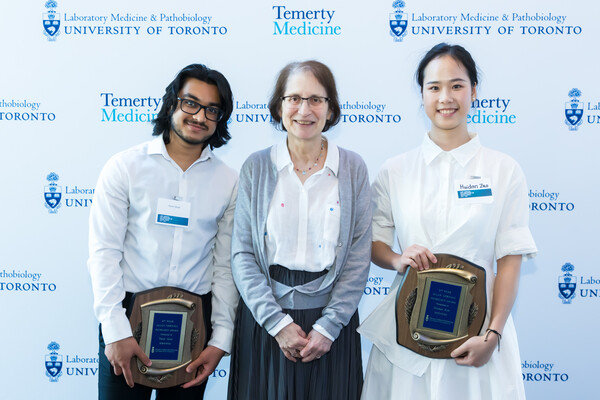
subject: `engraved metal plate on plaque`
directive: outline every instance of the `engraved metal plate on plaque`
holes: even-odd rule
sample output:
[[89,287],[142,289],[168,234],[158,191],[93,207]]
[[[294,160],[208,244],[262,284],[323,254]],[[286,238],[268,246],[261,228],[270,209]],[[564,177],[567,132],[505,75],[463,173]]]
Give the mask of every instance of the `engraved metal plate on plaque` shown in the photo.
[[419,271],[410,268],[403,284],[398,291],[396,302],[397,343],[427,357],[436,358],[450,358],[450,353],[472,336],[478,335],[483,325],[486,312],[486,274],[484,269],[459,257],[447,254],[435,254],[438,261],[427,270]]
[[173,287],[161,287],[134,294],[132,300],[133,304],[130,319],[133,335],[142,349],[152,362],[152,366],[146,366],[137,359],[132,368],[134,382],[154,388],[165,388],[183,384],[194,379],[195,375],[186,373],[185,367],[199,356],[204,347],[205,341],[205,332],[202,300],[200,296],[185,290]]

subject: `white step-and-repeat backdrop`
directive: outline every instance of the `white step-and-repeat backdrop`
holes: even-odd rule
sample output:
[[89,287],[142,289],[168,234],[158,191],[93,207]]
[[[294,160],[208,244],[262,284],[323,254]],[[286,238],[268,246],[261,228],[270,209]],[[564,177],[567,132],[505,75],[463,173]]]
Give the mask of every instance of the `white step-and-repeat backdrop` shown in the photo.
[[[215,153],[236,169],[250,153],[279,141],[283,134],[271,126],[266,103],[278,71],[291,60],[317,59],[330,66],[338,82],[343,114],[340,124],[328,134],[329,140],[362,154],[373,178],[385,159],[419,145],[428,126],[414,79],[415,66],[426,51],[441,40],[466,46],[483,72],[477,100],[472,110],[470,130],[478,132],[484,145],[510,154],[523,166],[530,188],[531,227],[539,248],[539,257],[523,265],[519,296],[513,311],[521,345],[523,379],[529,399],[597,399],[597,380],[600,274],[596,263],[600,157],[600,81],[598,77],[599,6],[591,2],[546,0],[542,2],[461,0],[452,2],[375,0],[370,2],[287,0],[257,1],[120,1],[30,0],[1,2],[0,15],[0,129],[2,148],[2,170],[0,252],[0,383],[0,399],[91,399],[96,397],[97,367],[97,324],[92,312],[92,295],[86,266],[88,215],[99,170],[112,154],[151,138],[151,120],[160,107],[164,88],[184,65],[201,62],[224,73],[234,89],[235,107],[230,123],[233,140]],[[364,318],[389,290],[393,275],[373,266],[360,308]],[[229,361],[227,357],[210,378],[207,399],[225,398]],[[48,371],[45,362],[53,359],[61,361],[60,368]],[[365,364],[371,344],[364,341]],[[57,189],[49,199],[50,186]]]

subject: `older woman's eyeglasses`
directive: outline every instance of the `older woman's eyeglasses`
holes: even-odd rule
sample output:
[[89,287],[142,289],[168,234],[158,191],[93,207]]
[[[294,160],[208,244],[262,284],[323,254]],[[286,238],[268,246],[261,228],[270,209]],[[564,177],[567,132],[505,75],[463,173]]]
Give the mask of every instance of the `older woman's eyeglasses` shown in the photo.
[[176,98],[180,101],[180,108],[183,112],[188,114],[193,115],[197,114],[200,110],[204,109],[205,115],[208,120],[215,122],[219,122],[222,118],[224,114],[222,110],[217,107],[211,106],[204,106],[199,103],[189,99],[180,98]]
[[289,95],[291,96],[286,96],[280,97],[284,105],[289,108],[299,108],[303,101],[307,101],[308,106],[311,108],[320,108],[329,101],[329,97],[317,96],[311,96],[306,98],[296,95]]

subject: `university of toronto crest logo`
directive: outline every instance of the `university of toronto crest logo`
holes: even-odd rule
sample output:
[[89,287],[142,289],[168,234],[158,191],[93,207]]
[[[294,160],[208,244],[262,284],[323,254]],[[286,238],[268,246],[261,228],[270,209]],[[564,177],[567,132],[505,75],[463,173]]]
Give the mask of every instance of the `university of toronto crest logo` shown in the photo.
[[58,382],[58,378],[62,375],[62,366],[63,362],[62,359],[62,355],[57,354],[60,348],[59,344],[53,341],[46,348],[51,352],[45,356],[45,360],[46,376],[49,377],[50,382]]
[[392,5],[396,12],[390,13],[389,18],[390,34],[396,42],[401,42],[407,33],[407,29],[408,19],[406,14],[404,14],[402,10],[405,6],[405,2],[402,0],[395,0]]
[[577,276],[570,274],[574,270],[574,266],[570,263],[565,263],[561,269],[566,274],[559,276],[558,280],[559,298],[563,300],[563,304],[570,304],[571,302],[576,296]]
[[44,187],[44,193],[45,205],[49,213],[54,214],[58,212],[58,210],[61,206],[62,190],[61,186],[58,186],[56,182],[58,181],[59,177],[56,173],[52,172],[46,176],[48,181],[49,181],[49,185]]
[[568,94],[571,99],[570,101],[565,103],[565,117],[566,115],[565,123],[569,128],[570,131],[576,131],[582,123],[583,111],[584,106],[582,102],[577,100],[581,96],[581,92],[578,88],[573,88]]
[[48,12],[43,14],[43,21],[44,33],[47,37],[49,41],[56,41],[56,39],[60,33],[60,14],[55,11],[55,9],[57,6],[57,2],[53,0],[49,0],[45,3],[45,7],[48,9]]

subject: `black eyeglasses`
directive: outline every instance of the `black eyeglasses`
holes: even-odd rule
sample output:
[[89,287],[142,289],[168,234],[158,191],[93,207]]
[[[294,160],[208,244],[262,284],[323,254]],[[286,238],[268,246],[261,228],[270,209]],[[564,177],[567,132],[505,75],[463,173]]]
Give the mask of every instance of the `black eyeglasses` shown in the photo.
[[328,97],[318,96],[311,96],[307,98],[304,98],[298,95],[291,95],[287,96],[284,96],[280,98],[288,108],[298,108],[301,106],[302,102],[306,100],[310,108],[318,108],[324,105],[329,99]]
[[195,101],[178,97],[177,99],[180,101],[180,108],[183,112],[188,114],[193,115],[197,114],[200,110],[204,109],[205,115],[207,119],[215,122],[219,122],[222,118],[224,114],[222,110],[217,107],[213,106],[205,106]]

